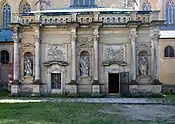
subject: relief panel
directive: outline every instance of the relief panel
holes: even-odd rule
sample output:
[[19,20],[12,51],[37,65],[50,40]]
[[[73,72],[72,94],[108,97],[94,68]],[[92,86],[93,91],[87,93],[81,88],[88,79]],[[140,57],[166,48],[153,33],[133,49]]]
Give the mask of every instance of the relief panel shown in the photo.
[[46,60],[49,61],[66,61],[66,50],[65,52],[66,48],[65,45],[47,45],[46,48],[47,46],[46,53]]
[[106,45],[104,46],[103,47],[103,61],[124,61],[125,59],[125,53],[124,55],[125,51],[124,53],[125,50],[124,45]]

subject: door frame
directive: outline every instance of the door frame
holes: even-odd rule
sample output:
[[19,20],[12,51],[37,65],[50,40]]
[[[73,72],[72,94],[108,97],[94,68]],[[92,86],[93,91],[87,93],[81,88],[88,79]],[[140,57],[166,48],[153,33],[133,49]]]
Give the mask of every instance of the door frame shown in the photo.
[[[116,73],[108,73],[108,94],[120,94],[120,77],[120,73],[118,72]],[[119,78],[118,79],[119,86],[118,89],[119,87],[118,91],[119,91],[118,93],[110,93],[109,88],[109,74],[118,74]]]

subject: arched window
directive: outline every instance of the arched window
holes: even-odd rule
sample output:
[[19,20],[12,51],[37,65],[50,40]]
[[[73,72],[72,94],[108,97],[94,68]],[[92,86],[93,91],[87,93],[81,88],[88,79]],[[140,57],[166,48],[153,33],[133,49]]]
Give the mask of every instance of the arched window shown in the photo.
[[6,2],[3,6],[2,10],[3,16],[2,15],[3,21],[3,28],[8,28],[8,25],[11,21],[11,8],[9,4],[7,3]]
[[31,6],[27,3],[29,2],[25,2],[25,3],[20,5],[20,13],[26,13],[31,11]]
[[2,64],[3,62],[7,63],[6,62],[8,63],[10,60],[9,52],[5,50],[2,50],[0,54],[1,58],[1,59]]
[[164,50],[164,57],[174,57],[174,48],[170,46],[167,46]]
[[83,51],[82,53],[81,51],[80,58],[80,76],[89,76],[90,70],[90,56],[88,51]]
[[31,52],[26,52],[24,55],[24,76],[33,76],[33,56]]
[[167,2],[166,13],[166,20],[167,24],[175,24],[175,5],[173,1],[174,0],[169,0],[168,4]]
[[148,0],[144,3],[143,8],[143,10],[146,11],[150,11],[152,8],[150,3],[149,0]]

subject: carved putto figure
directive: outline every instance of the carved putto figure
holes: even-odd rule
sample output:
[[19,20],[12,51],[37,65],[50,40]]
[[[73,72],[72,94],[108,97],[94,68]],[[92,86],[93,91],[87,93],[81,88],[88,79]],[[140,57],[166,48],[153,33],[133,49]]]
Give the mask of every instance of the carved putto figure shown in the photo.
[[138,66],[139,66],[139,71],[141,75],[142,76],[146,76],[148,72],[148,63],[149,65],[147,58],[145,56],[141,56],[141,58],[140,58]]
[[25,58],[24,65],[24,76],[32,76],[33,72],[31,71],[33,70],[32,67],[32,63],[30,59],[28,57],[26,60]]

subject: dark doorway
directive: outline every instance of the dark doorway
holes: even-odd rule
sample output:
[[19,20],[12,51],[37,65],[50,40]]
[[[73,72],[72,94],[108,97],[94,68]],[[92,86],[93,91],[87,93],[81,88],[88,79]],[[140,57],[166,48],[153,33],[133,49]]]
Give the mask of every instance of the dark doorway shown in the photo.
[[51,88],[54,89],[61,89],[61,73],[51,73]]
[[109,83],[108,81],[109,87],[109,93],[119,93],[119,73],[114,73],[116,74],[112,73],[109,73],[109,81],[108,79]]

